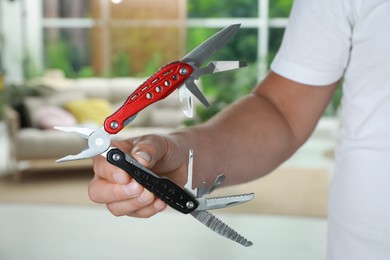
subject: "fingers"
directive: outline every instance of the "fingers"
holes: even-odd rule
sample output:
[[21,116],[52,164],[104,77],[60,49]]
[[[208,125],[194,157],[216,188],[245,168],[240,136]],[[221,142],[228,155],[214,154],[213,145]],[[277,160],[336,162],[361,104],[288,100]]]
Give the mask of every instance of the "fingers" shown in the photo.
[[146,207],[144,207],[141,209],[132,213],[133,214],[125,214],[128,216],[142,218],[147,218],[152,216],[164,210],[168,206],[164,202],[159,199],[156,199],[153,203]]
[[[144,218],[149,217],[161,211],[166,208],[165,203],[155,197],[154,194],[149,191],[130,177],[130,175],[121,169],[108,163],[105,158],[101,156],[93,157],[93,166],[95,174],[88,187],[88,193],[91,200],[97,203],[104,203],[112,214],[116,216],[123,216],[125,215]],[[124,149],[127,147],[122,147],[120,148]]]
[[116,216],[123,216],[125,215],[142,218],[146,218],[154,215],[162,211],[167,207],[165,203],[159,199],[155,197],[153,193],[144,188],[133,179],[127,184],[118,184],[110,182],[97,176],[90,182],[89,189],[89,195],[91,200],[97,203],[105,203],[112,214]]
[[[147,201],[140,201],[139,197],[130,200],[118,202],[110,203],[106,204],[108,209],[113,215],[118,216],[125,216],[125,215],[133,217],[143,218],[147,218],[152,216],[164,210],[168,206],[164,202],[159,199],[153,198],[155,199],[150,199],[150,196]],[[145,195],[148,196],[150,195]]]
[[113,202],[122,201],[138,197],[144,192],[144,188],[134,180],[132,179],[129,183],[125,184],[119,184],[111,182],[99,177],[100,176],[95,176],[90,183],[88,189],[88,193],[91,200],[97,203],[109,203]]
[[127,173],[123,170],[107,162],[106,160],[107,159],[102,156],[97,156],[93,158],[92,157],[93,163],[93,168],[95,175],[112,183],[122,184],[126,184],[130,182],[131,178],[128,173]]
[[[97,156],[93,158],[93,167],[95,175],[91,181],[88,190],[89,196],[92,201],[99,203],[106,204],[109,211],[116,216],[123,216],[125,215],[144,218],[149,217],[165,209],[167,205],[153,194],[138,183],[125,171],[107,162],[103,156]],[[163,160],[171,147],[170,143],[174,143],[166,137],[157,135],[149,135],[134,139],[130,139],[126,141],[116,142],[111,144],[124,152],[132,156],[145,167],[150,168],[158,165],[158,170],[156,173],[162,174],[174,171],[178,160]]]

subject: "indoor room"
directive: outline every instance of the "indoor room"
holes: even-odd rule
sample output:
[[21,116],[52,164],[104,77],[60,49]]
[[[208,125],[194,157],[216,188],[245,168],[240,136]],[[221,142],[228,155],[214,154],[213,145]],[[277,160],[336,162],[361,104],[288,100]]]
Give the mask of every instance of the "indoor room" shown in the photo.
[[[0,259],[8,260],[39,259],[225,259],[309,260],[325,259],[326,248],[328,189],[334,166],[334,151],[340,126],[339,113],[341,90],[337,90],[307,142],[285,162],[264,177],[241,184],[216,189],[205,197],[233,198],[253,193],[254,197],[240,205],[209,211],[218,219],[230,227],[234,242],[227,238],[226,229],[218,231],[220,227],[169,207],[161,213],[144,219],[112,214],[104,204],[92,202],[87,190],[94,175],[92,155],[86,154],[93,145],[99,146],[101,139],[90,142],[90,137],[102,129],[112,142],[152,134],[162,135],[200,125],[207,121],[234,102],[251,93],[256,85],[264,79],[281,44],[293,1],[289,0],[83,0],[0,0]],[[176,88],[165,97],[153,100],[161,91],[165,91],[176,79],[167,80],[155,89],[155,95],[145,95],[145,106],[120,120],[123,127],[107,134],[105,120],[118,111],[128,111],[121,105],[135,100],[156,82],[170,73],[164,65],[177,61],[184,63],[189,60],[190,66],[206,67],[210,61],[221,61],[213,72],[199,69],[201,77],[189,76],[192,82],[174,83]],[[211,56],[203,59],[202,65],[192,62],[190,52],[225,28],[238,24],[237,32]],[[90,129],[84,132],[67,131],[68,127]],[[194,156],[194,170],[200,162],[195,149]],[[199,96],[205,97],[210,104],[207,108]],[[243,63],[233,69],[222,66]],[[220,65],[223,72],[214,74]],[[108,148],[96,154],[105,154]],[[209,49],[218,48],[210,43]],[[241,244],[240,239],[251,242]],[[68,158],[80,155],[76,160]]]

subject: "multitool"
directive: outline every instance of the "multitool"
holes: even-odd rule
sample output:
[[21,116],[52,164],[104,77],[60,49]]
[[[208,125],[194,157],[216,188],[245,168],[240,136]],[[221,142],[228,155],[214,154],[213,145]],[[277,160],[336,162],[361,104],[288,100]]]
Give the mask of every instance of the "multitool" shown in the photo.
[[195,81],[204,74],[215,73],[240,68],[246,66],[245,62],[233,61],[214,61],[204,67],[200,66],[211,57],[229,41],[233,38],[239,29],[240,25],[236,24],[227,27],[216,33],[180,60],[168,64],[162,67],[135,90],[118,110],[106,118],[102,127],[95,129],[84,127],[54,127],[59,130],[78,133],[82,137],[88,139],[88,146],[78,154],[66,156],[56,161],[60,162],[90,158],[99,154],[105,156],[108,162],[121,168],[129,174],[138,182],[174,209],[182,213],[191,215],[211,229],[221,235],[237,242],[245,246],[249,246],[253,244],[207,211],[209,210],[223,208],[240,204],[253,199],[254,193],[231,196],[211,198],[205,197],[210,193],[225,179],[224,175],[219,175],[212,186],[207,189],[204,185],[193,190],[192,183],[192,171],[193,153],[191,149],[189,156],[188,181],[183,189],[167,178],[159,176],[143,166],[131,157],[118,149],[111,147],[111,135],[115,135],[131,122],[141,110],[154,103],[165,98],[178,88],[179,100],[185,103],[186,107],[183,111],[188,118],[193,116],[193,105],[192,94],[204,105],[208,107],[209,103],[197,86]]

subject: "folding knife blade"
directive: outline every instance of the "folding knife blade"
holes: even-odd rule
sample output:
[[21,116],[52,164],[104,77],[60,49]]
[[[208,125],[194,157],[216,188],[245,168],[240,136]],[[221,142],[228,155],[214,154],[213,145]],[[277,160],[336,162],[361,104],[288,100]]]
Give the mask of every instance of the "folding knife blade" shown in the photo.
[[195,211],[191,213],[189,213],[193,216],[200,222],[218,234],[238,243],[246,247],[252,246],[254,244],[253,243],[242,236],[219,219],[207,211]]
[[226,43],[230,41],[238,31],[240,27],[240,24],[234,24],[229,26],[228,26],[218,32],[205,41],[200,45],[194,49],[184,57],[183,57],[181,61],[186,62],[193,62],[198,68],[207,60],[223,47]]

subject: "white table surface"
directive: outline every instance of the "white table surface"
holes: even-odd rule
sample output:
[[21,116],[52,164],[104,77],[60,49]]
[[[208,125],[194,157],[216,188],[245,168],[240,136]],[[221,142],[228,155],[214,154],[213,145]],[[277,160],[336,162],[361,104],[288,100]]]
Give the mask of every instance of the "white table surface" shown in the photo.
[[215,209],[214,214],[231,227],[254,243],[252,247],[246,248],[214,233],[190,216],[171,211],[168,211],[148,219],[137,219],[126,217],[114,217],[102,206],[39,205],[25,204],[0,204],[0,260],[49,259],[53,260],[86,259],[134,259],[138,260],[147,259],[193,260],[204,259],[257,259],[274,260],[278,259],[299,260],[311,260],[324,259],[326,245],[326,223],[324,219],[260,215],[220,214]]

